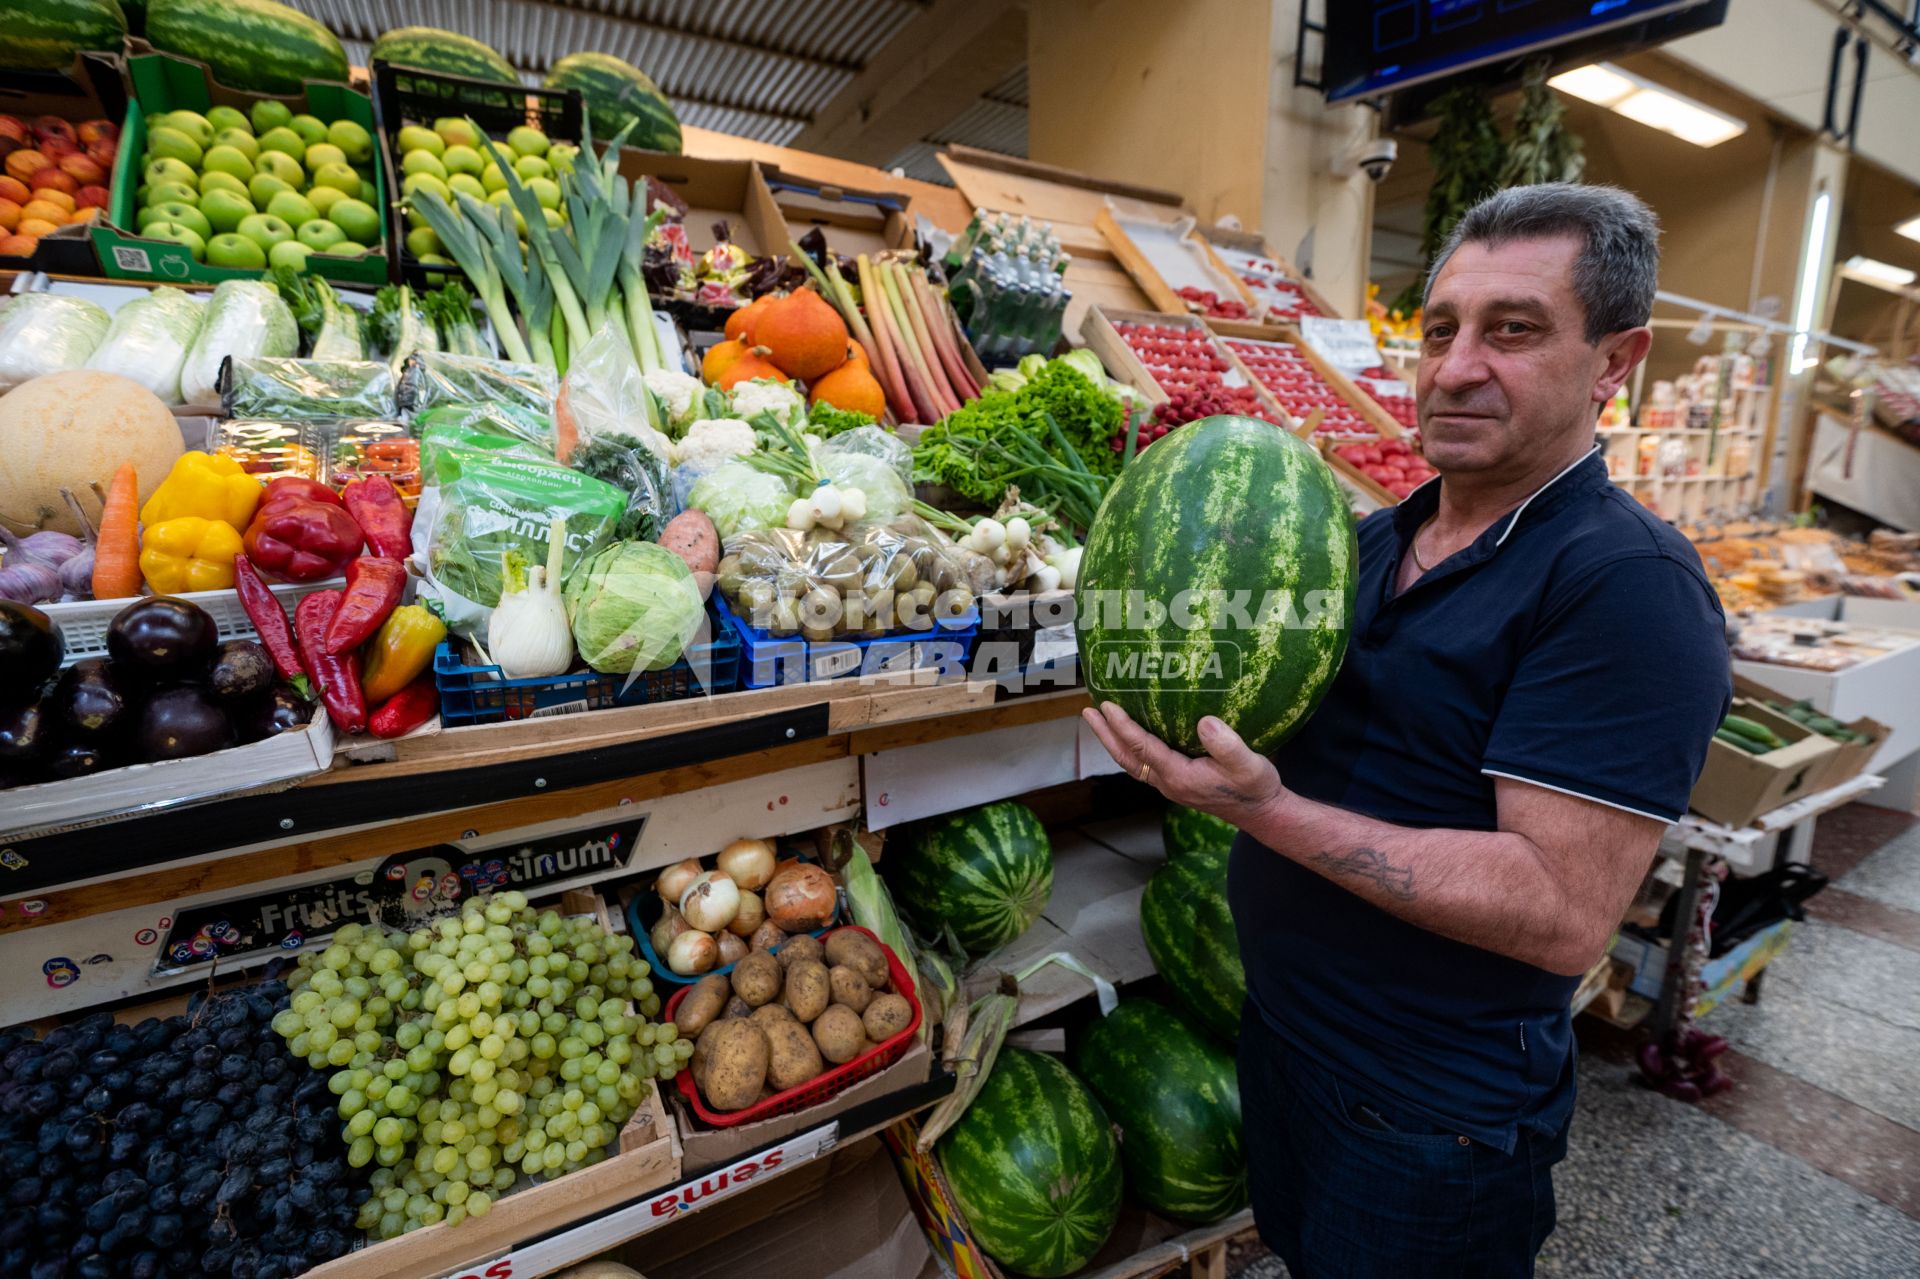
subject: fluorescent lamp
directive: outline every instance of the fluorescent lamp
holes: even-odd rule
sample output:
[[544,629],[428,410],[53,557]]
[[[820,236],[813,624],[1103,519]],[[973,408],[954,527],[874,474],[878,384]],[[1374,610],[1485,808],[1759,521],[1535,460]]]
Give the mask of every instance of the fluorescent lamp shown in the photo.
[[1874,259],[1856,255],[1850,258],[1844,266],[1848,274],[1866,280],[1898,287],[1912,286],[1920,276],[1914,271]]
[[1570,95],[1613,110],[1633,120],[1702,147],[1711,147],[1745,133],[1746,122],[1607,63],[1596,63],[1566,71],[1548,80],[1550,85]]
[[1896,233],[1913,240],[1920,241],[1920,217],[1916,217],[1896,227]]
[[1795,315],[1795,330],[1790,347],[1789,368],[1794,375],[1818,365],[1818,358],[1806,354],[1811,337],[1818,300],[1817,288],[1827,250],[1825,243],[1832,197],[1829,191],[1822,189],[1814,201],[1807,241],[1803,253],[1803,262]]

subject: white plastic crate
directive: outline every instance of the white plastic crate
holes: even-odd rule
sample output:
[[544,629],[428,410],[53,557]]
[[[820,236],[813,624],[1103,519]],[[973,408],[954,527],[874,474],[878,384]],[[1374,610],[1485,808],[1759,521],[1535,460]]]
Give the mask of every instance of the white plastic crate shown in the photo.
[[[69,666],[84,658],[107,655],[106,636],[113,619],[125,608],[138,602],[138,597],[103,601],[79,601],[38,606],[58,625],[65,642],[64,666]],[[183,593],[174,597],[197,604],[214,618],[220,640],[257,638],[257,633],[233,588],[212,591]],[[344,579],[337,578],[319,582],[275,585],[269,587],[288,612],[306,595],[319,590],[344,587]]]

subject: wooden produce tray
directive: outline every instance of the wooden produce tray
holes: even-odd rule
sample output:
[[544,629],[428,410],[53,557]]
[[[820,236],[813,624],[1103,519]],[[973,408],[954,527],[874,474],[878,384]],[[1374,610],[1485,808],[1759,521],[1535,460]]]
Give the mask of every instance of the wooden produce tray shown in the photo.
[[[1222,343],[1243,368],[1248,366],[1240,358],[1247,346],[1283,348],[1305,361],[1317,378],[1320,390],[1329,392],[1350,409],[1371,432],[1385,439],[1401,439],[1406,433],[1403,425],[1349,376],[1323,358],[1302,336],[1298,330],[1283,325],[1263,329],[1264,336],[1256,338],[1242,336],[1229,330],[1240,327],[1209,320],[1207,326],[1223,339]],[[1249,376],[1271,393],[1272,389],[1249,370]],[[1349,434],[1342,443],[1358,438]]]
[[[1096,216],[1096,227],[1105,238],[1115,259],[1125,268],[1159,312],[1208,319],[1177,291],[1179,285],[1165,276],[1166,258],[1156,263],[1154,251],[1142,244],[1135,230],[1156,235],[1179,226],[1178,222],[1118,217],[1108,208],[1102,208]],[[1180,270],[1224,300],[1238,300],[1247,308],[1247,319],[1235,323],[1250,324],[1260,331],[1261,305],[1237,275],[1189,225],[1176,237],[1185,257],[1178,262]]]
[[[1313,283],[1283,254],[1271,248],[1262,235],[1217,226],[1197,226],[1195,235],[1209,245],[1224,269],[1247,287],[1236,264],[1241,256],[1262,258],[1273,264],[1291,287],[1322,316],[1340,319],[1341,313]],[[1263,304],[1262,319],[1256,326],[1242,322],[1226,322],[1248,331],[1245,336],[1265,336],[1273,326],[1297,324],[1297,318],[1277,314]]]
[[1222,377],[1231,386],[1250,386],[1263,410],[1275,424],[1294,430],[1296,420],[1201,319],[1192,315],[1118,310],[1096,307],[1088,310],[1079,330],[1084,343],[1097,354],[1111,373],[1145,396],[1156,409],[1171,398],[1117,328],[1117,324],[1146,324],[1203,333],[1209,346],[1229,365]]

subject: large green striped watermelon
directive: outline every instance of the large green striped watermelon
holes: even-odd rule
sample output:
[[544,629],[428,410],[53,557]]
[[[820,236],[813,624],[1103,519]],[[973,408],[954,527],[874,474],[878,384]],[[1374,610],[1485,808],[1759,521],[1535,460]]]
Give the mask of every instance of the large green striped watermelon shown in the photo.
[[493,48],[474,38],[455,32],[423,26],[411,26],[384,31],[371,46],[369,59],[405,66],[516,85],[520,83],[519,75],[507,60]]
[[1198,1224],[1217,1222],[1248,1203],[1247,1164],[1242,1138],[1240,1101],[1234,1055],[1174,1010],[1148,999],[1126,999],[1111,1014],[1096,1021],[1074,1046],[1070,1064],[1121,1129],[1121,1150],[1128,1187],[1135,1198],[1159,1214]]
[[1004,801],[947,815],[921,830],[898,855],[890,853],[883,865],[899,906],[924,933],[938,936],[948,927],[971,955],[991,951],[1022,935],[1046,906],[1052,887],[1052,852],[1045,828],[1032,810],[1016,802]]
[[553,64],[543,81],[546,88],[579,90],[582,96],[595,139],[610,140],[631,121],[636,122],[624,145],[678,154],[682,147],[681,127],[671,104],[648,75],[617,57],[597,51],[568,54]]
[[1170,804],[1163,817],[1163,841],[1168,858],[1191,852],[1227,852],[1238,833],[1238,829],[1221,818],[1177,804]]
[[71,65],[76,51],[99,50],[120,54],[128,31],[126,18],[116,0],[23,0],[0,9],[0,67],[65,69]]
[[1141,928],[1155,969],[1201,1023],[1230,1041],[1237,1039],[1242,1005],[1246,995],[1246,980],[1227,898],[1227,854],[1218,852],[1189,852],[1169,861],[1151,877],[1141,899]]
[[269,94],[298,94],[306,81],[347,82],[350,68],[341,42],[319,21],[273,0],[150,0],[146,21],[146,38],[156,49],[205,62],[221,85],[250,92]]
[[1105,1242],[1117,1219],[1122,1183],[1117,1145],[1106,1113],[1088,1088],[1053,1057],[1021,1049],[1004,1048],[975,1100],[936,1146],[942,1169],[975,1240],[995,1260],[1022,1273],[1047,1279],[1080,1270]]
[[1189,424],[1154,443],[1113,482],[1086,538],[1076,594],[1080,669],[1096,704],[1113,700],[1146,729],[1188,754],[1203,753],[1196,726],[1203,715],[1219,716],[1261,754],[1274,750],[1310,715],[1340,666],[1354,609],[1357,548],[1348,507],[1326,462],[1292,433],[1255,419],[1221,416]]

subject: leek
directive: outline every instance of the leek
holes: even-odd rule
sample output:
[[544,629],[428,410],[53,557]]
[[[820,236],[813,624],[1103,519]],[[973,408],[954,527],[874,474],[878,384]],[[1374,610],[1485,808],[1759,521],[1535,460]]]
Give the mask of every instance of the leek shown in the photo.
[[[532,357],[521,336],[503,291],[502,278],[477,227],[430,190],[419,190],[414,193],[412,206],[422,214],[476,291],[507,357],[516,362],[531,362]],[[479,204],[470,197],[461,196],[461,200]]]

